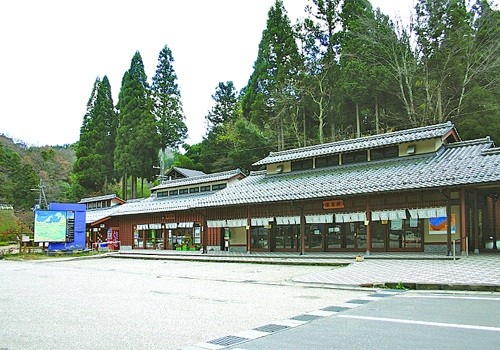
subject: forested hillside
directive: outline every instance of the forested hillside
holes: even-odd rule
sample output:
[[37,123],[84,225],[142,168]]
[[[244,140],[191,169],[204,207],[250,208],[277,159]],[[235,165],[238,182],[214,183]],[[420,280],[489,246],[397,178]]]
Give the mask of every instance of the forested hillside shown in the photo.
[[454,123],[463,139],[491,136],[495,142],[500,143],[500,12],[485,0],[417,0],[410,23],[391,18],[373,8],[368,0],[310,0],[302,19],[292,24],[282,1],[276,0],[268,13],[267,22],[258,47],[252,73],[246,86],[236,87],[232,81],[222,81],[214,87],[213,105],[205,117],[207,131],[200,143],[193,145],[184,144],[187,134],[181,94],[174,66],[174,54],[166,44],[160,52],[154,77],[147,79],[140,51],[133,55],[129,69],[124,73],[117,100],[113,101],[110,84],[106,76],[96,78],[83,117],[79,141],[75,146],[76,162],[70,147],[32,149],[17,145],[3,146],[2,179],[10,179],[9,185],[1,184],[1,199],[21,207],[31,206],[37,194],[29,191],[43,178],[47,195],[52,200],[77,200],[84,197],[115,192],[124,199],[147,196],[150,184],[159,179],[167,168],[172,165],[212,172],[238,168],[249,172],[252,164],[270,152],[449,121]]
[[76,158],[74,150],[69,145],[59,146],[29,147],[22,143],[16,142],[10,138],[0,135],[0,204],[11,205],[14,209],[14,216],[2,216],[0,223],[0,241],[3,235],[24,232],[31,225],[33,217],[32,208],[42,200],[42,207],[45,199],[40,197],[41,191],[41,185],[47,202],[71,202],[76,200],[72,192],[70,182],[70,175],[73,164]]

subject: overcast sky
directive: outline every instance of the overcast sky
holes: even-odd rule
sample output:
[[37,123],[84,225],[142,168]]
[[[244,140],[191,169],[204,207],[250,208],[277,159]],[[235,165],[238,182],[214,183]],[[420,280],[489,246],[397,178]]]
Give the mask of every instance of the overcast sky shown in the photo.
[[[116,105],[122,78],[136,50],[141,52],[148,80],[154,75],[160,50],[167,44],[172,51],[189,134],[188,144],[200,142],[205,132],[205,116],[214,103],[211,97],[218,82],[232,80],[238,90],[245,86],[252,71],[262,33],[266,26],[267,14],[275,0],[80,0],[13,0],[0,2],[0,133],[34,146],[71,144],[78,141],[80,129],[88,100],[96,77],[108,76]],[[407,17],[414,0],[372,0],[373,5],[392,17],[396,13]],[[282,0],[292,22],[304,15],[303,9],[309,0]]]

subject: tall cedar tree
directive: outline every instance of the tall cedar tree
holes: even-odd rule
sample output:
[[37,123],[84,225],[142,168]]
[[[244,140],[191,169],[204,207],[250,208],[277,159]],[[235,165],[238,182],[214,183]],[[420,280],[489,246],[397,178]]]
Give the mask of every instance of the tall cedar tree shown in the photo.
[[80,132],[80,138],[77,144],[75,153],[77,158],[73,170],[76,180],[80,187],[77,191],[79,196],[94,195],[100,195],[107,192],[107,185],[114,180],[114,154],[117,122],[117,118],[112,97],[110,84],[107,76],[103,76],[102,82],[98,76],[95,81],[90,98],[87,104],[87,109]]
[[187,138],[187,129],[181,101],[181,94],[177,82],[177,76],[173,67],[174,60],[170,49],[166,46],[160,51],[156,72],[152,79],[153,113],[156,119],[160,136],[161,148],[166,149],[166,148],[175,149]]
[[237,92],[232,81],[225,82],[221,82],[220,81],[212,98],[216,102],[206,117],[209,132],[211,131],[215,131],[222,125],[235,119],[238,114],[238,97]]
[[300,84],[303,95],[304,116],[303,121],[304,144],[313,143],[323,143],[328,139],[333,140],[337,138],[339,125],[337,109],[339,94],[334,92],[337,90],[339,71],[339,65],[337,61],[338,43],[338,29],[340,21],[341,0],[311,0],[306,9],[308,15],[297,28],[301,40],[305,71]]
[[340,36],[340,54],[341,84],[346,105],[346,119],[352,126],[352,119],[348,116],[355,116],[356,134],[357,138],[361,136],[361,120],[360,109],[368,104],[368,101],[371,96],[369,89],[373,75],[371,69],[373,67],[366,54],[367,47],[365,43],[359,39],[359,35],[364,29],[363,23],[368,19],[373,19],[374,15],[371,5],[367,0],[353,0],[349,1],[345,1],[342,8],[341,16],[342,30]]
[[[154,175],[153,166],[157,165],[157,152],[160,147],[155,120],[152,110],[152,101],[142,59],[140,54],[137,50],[132,59],[130,69],[124,74],[117,107],[119,111],[119,124],[117,132],[115,154],[115,167],[125,185],[129,174],[132,178],[132,189],[131,193],[133,198],[137,197],[136,183],[138,178],[145,179],[152,179]],[[126,186],[124,186],[122,196],[127,198]]]
[[266,28],[263,32],[259,47],[258,55],[254,65],[254,70],[244,91],[242,102],[243,113],[244,117],[265,130],[273,133],[278,151],[288,146],[294,131],[289,129],[294,125],[298,100],[296,85],[302,64],[295,37],[288,16],[281,0],[276,0],[274,6],[269,10]]

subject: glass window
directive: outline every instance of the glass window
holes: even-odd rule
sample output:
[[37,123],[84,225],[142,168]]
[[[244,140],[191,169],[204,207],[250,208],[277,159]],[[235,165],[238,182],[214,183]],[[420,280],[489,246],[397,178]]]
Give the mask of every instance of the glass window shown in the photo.
[[390,158],[397,158],[399,155],[399,151],[398,146],[390,146],[392,147],[387,147],[374,149],[370,150],[370,159],[372,160],[376,160]]
[[170,190],[169,193],[170,196],[173,196],[178,195],[178,190]]
[[201,186],[200,188],[200,192],[206,192],[211,190],[211,186],[209,185],[205,186]]
[[306,239],[305,245],[306,249],[308,249],[321,250],[323,246],[322,231],[324,230],[325,226],[326,225],[320,224],[306,224],[305,229],[305,241]]
[[269,248],[268,243],[268,232],[267,228],[263,227],[252,227],[251,232],[251,248],[256,249],[267,249]]
[[327,240],[328,248],[341,249],[361,249],[367,247],[366,232],[366,226],[361,222],[354,222],[352,223],[337,223],[327,228]]
[[219,190],[223,189],[227,187],[227,184],[225,183],[221,184],[218,184],[212,185],[212,190]]
[[184,189],[179,189],[179,194],[187,194],[189,191],[190,190],[186,188]]
[[198,193],[200,190],[200,188],[198,187],[193,187],[189,189],[189,193]]
[[305,160],[292,161],[291,164],[291,170],[293,171],[309,169],[312,169],[312,163],[313,165],[312,159],[303,159]]
[[361,162],[367,161],[367,151],[364,150],[362,151],[353,152],[342,154],[342,164],[358,163]]
[[168,196],[168,192],[166,191],[160,191],[162,192],[157,192],[157,197],[164,197]]
[[337,155],[328,155],[330,156],[319,157],[315,158],[315,167],[318,168],[331,166],[340,164],[338,158],[340,157]]

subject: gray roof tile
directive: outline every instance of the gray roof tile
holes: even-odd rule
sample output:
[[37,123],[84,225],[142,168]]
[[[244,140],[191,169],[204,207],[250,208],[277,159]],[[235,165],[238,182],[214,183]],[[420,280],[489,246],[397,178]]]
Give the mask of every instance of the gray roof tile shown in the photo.
[[159,185],[150,189],[153,191],[164,189],[177,187],[188,186],[198,184],[228,180],[236,176],[240,175],[244,176],[240,169],[236,169],[228,171],[209,174],[205,174],[197,176],[166,181]]
[[454,127],[452,123],[446,123],[387,133],[347,140],[338,141],[300,148],[277,152],[271,152],[269,156],[253,164],[255,166],[271,164],[294,160],[304,159],[326,155],[372,148],[382,147],[431,138],[442,137],[448,134]]
[[266,175],[264,171],[252,173],[247,177],[234,185],[218,192],[197,203],[201,207],[208,207],[270,202],[357,195],[381,192],[404,191],[449,186],[486,183],[500,181],[500,152],[482,152],[491,148],[492,142],[488,139],[483,139],[456,143],[445,146],[439,151],[435,153],[377,161],[271,175]]

